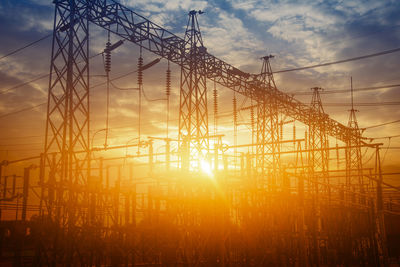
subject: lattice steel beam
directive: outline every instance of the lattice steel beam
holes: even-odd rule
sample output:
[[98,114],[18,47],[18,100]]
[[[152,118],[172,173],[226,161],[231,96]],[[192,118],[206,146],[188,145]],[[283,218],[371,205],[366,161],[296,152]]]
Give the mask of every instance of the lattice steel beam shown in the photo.
[[209,143],[207,97],[206,76],[204,72],[204,55],[206,51],[204,47],[197,19],[197,11],[193,10],[189,12],[189,17],[184,39],[185,41],[184,49],[187,56],[181,58],[180,100],[179,121],[179,140],[183,143],[184,149],[184,154],[182,157],[182,168],[189,169],[190,156],[199,160],[205,156],[204,154],[208,152]]
[[[66,202],[74,200],[72,193],[63,192],[63,187],[68,184],[84,184],[88,176],[89,152],[89,61],[88,56],[89,40],[88,36],[87,3],[79,1],[55,1],[55,10],[53,39],[49,85],[46,129],[44,154],[45,158],[45,164],[51,168],[48,181],[53,188],[58,187],[56,198],[58,202]],[[72,213],[73,205],[65,205],[65,209]],[[79,155],[74,151],[86,151]],[[54,193],[48,191],[49,196]]]
[[277,90],[275,84],[269,59],[274,56],[266,56],[262,58],[263,62],[260,75],[258,76],[257,83],[265,92],[262,99],[261,104],[257,106],[257,169],[262,178],[266,177],[270,180],[266,183],[272,188],[281,181],[278,181],[280,168],[280,144],[279,139],[280,128],[279,121],[278,104],[275,98],[266,97],[269,92]]

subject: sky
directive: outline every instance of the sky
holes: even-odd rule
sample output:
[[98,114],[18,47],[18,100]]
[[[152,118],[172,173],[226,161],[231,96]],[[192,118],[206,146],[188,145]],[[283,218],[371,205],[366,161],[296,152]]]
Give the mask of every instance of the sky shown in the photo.
[[[201,10],[205,12],[198,17],[204,43],[210,53],[247,73],[259,73],[262,62],[259,58],[270,54],[275,56],[271,61],[272,69],[276,71],[312,65],[372,54],[400,47],[400,0],[351,0],[347,1],[339,0],[270,1],[262,0],[250,1],[228,0],[200,1],[190,0],[120,0],[120,3],[183,38],[189,10]],[[47,38],[37,44],[0,60],[0,159],[12,159],[39,153],[43,149],[48,81],[46,77],[24,85],[20,85],[49,73],[51,50],[51,38]],[[400,87],[385,87],[383,86],[400,84],[400,52],[324,67],[274,74],[278,89],[294,96],[304,103],[311,102],[310,87],[320,87],[327,91],[350,89],[350,77],[353,77],[353,88],[384,87],[380,89],[354,92],[354,100],[360,129],[400,119]],[[0,57],[9,53],[52,32],[54,16],[54,3],[44,0],[1,0],[0,5]],[[146,101],[164,96],[165,72],[167,64],[164,60],[144,74],[144,88],[147,98],[143,104],[142,116],[146,117],[142,130],[143,135],[166,135],[166,104],[162,101]],[[137,132],[138,110],[137,92],[130,90],[112,90],[110,106],[110,141],[115,144],[124,143],[135,137]],[[400,135],[400,122],[364,130],[364,136],[377,138],[384,137],[375,141],[384,143],[384,164],[393,169],[399,169],[400,156],[400,137],[385,138]],[[93,144],[101,145],[105,135],[98,131],[104,128],[105,112],[105,86],[91,90],[91,115]],[[135,70],[139,53],[137,45],[126,43],[112,53],[111,78]],[[350,92],[322,95],[322,102],[327,104],[324,109],[331,117],[346,125],[349,114]],[[169,127],[172,133],[177,127],[179,96],[179,68],[172,66],[172,91]],[[93,25],[90,31],[90,54],[94,55],[104,50],[107,33]],[[101,56],[91,59],[91,84],[104,82],[104,70]],[[219,87],[220,113],[232,111],[232,91]],[[136,87],[136,76],[132,75],[114,82],[118,87]],[[146,64],[157,57],[144,50],[143,55]],[[221,131],[228,130],[221,117]],[[369,106],[358,106],[357,103],[377,103]],[[383,102],[398,102],[393,105],[382,105]],[[112,42],[119,40],[117,36],[111,36]],[[344,104],[338,106],[331,103]]]

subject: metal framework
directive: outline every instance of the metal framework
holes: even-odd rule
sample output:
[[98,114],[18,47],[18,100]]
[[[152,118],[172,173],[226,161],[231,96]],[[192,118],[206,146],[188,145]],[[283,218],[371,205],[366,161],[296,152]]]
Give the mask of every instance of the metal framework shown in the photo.
[[359,128],[357,119],[356,114],[357,110],[354,109],[353,96],[352,77],[351,80],[351,106],[349,118],[348,122],[348,126],[350,130],[350,132],[346,140],[346,143],[348,147],[346,151],[346,167],[347,173],[346,186],[351,187],[357,185],[361,186],[358,190],[364,191],[362,177],[362,173],[359,171],[362,170],[362,163],[361,150],[360,146],[361,142],[360,138],[354,138],[354,136],[361,135],[361,131]]
[[313,232],[313,237],[312,248],[314,252],[314,261],[320,264],[320,243],[324,241],[321,237],[322,236],[321,221],[321,217],[320,194],[323,193],[329,198],[329,186],[321,186],[320,182],[325,185],[329,185],[329,150],[325,150],[329,145],[328,137],[325,130],[325,122],[324,118],[326,115],[324,111],[319,92],[323,89],[315,87],[310,90],[313,90],[311,105],[313,112],[310,113],[308,132],[308,147],[309,151],[308,156],[308,174],[313,183],[312,190],[314,193],[312,203],[312,207],[315,217],[312,224]]
[[[124,40],[136,43],[149,51],[166,59],[190,71],[189,66],[181,63],[189,61],[190,56],[187,52],[186,41],[124,6],[114,1],[108,1],[96,0],[92,1],[80,0],[74,0],[78,3],[87,7],[87,12],[83,12],[79,14],[81,19],[86,19],[93,23],[110,31],[120,37]],[[258,102],[264,98],[265,91],[254,83],[249,74],[243,72],[229,64],[204,51],[202,56],[204,60],[204,64],[198,64],[198,72],[205,74],[208,79],[214,80],[218,83]],[[298,101],[291,96],[277,90],[271,92],[267,92],[267,97],[275,98],[277,102],[279,113],[284,114],[303,123],[308,124],[308,115],[311,111],[309,106]],[[326,116],[326,131],[329,135],[337,138],[344,141],[349,134],[348,127]],[[68,3],[68,1],[57,1],[57,3]]]
[[309,120],[308,147],[310,151],[309,154],[309,163],[310,175],[317,181],[329,184],[329,150],[324,150],[324,148],[329,147],[328,135],[325,130],[325,122],[324,117],[328,116],[324,111],[319,93],[322,89],[318,87],[312,88],[313,92],[311,104],[312,112],[308,115],[310,116]]
[[261,179],[268,179],[267,183],[271,189],[274,189],[279,182],[279,184],[283,181],[278,181],[279,177],[280,165],[280,128],[278,106],[277,99],[268,96],[278,90],[277,89],[273,76],[272,68],[269,60],[274,57],[270,55],[262,58],[263,62],[262,64],[261,73],[257,78],[257,85],[265,91],[262,95],[261,103],[257,106],[257,163],[257,168]]
[[190,158],[204,159],[209,149],[208,109],[207,108],[207,94],[206,77],[204,71],[204,56],[206,49],[203,44],[197,18],[198,11],[193,10],[189,12],[189,17],[184,39],[184,46],[182,47],[186,56],[181,58],[180,98],[179,121],[179,139],[182,143],[181,148],[183,150],[182,163],[182,167],[188,171],[189,165]]
[[[64,185],[85,184],[90,175],[89,170],[89,115],[89,60],[88,56],[89,42],[88,33],[89,35],[88,21],[85,17],[88,11],[88,6],[84,3],[77,1],[57,1],[55,7],[54,27],[49,86],[44,156],[46,160],[42,163],[50,167],[51,171],[48,181],[54,187],[56,183]],[[69,220],[73,220],[75,195],[70,191],[59,191],[54,197],[54,191],[48,190],[48,202],[56,201],[58,206],[63,205],[66,211],[70,213]],[[75,151],[86,151],[78,155]]]

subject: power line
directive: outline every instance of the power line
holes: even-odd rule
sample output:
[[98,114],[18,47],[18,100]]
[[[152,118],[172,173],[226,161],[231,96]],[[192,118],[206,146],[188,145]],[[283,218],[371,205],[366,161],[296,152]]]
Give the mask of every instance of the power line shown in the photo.
[[49,77],[49,74],[45,74],[45,75],[38,76],[38,77],[26,82],[24,82],[15,86],[9,88],[2,91],[0,91],[0,95],[3,94],[4,94],[9,91],[23,86],[31,83],[37,81],[46,77]]
[[29,150],[25,149],[6,149],[0,150],[0,152],[14,152],[18,151],[25,152],[37,151],[41,151],[44,149],[42,148],[30,148]]
[[8,116],[20,113],[26,111],[31,110],[44,105],[48,103],[46,102],[39,104],[31,107],[25,108],[15,111],[3,114],[0,115],[0,119]]
[[[397,120],[393,121],[380,124],[370,126],[362,128],[364,130],[378,127],[387,125],[400,122],[400,120]],[[374,139],[376,139],[375,137]]]
[[[387,106],[396,105],[400,105],[400,102],[361,102],[359,103],[354,103],[354,106]],[[344,107],[351,106],[351,103],[324,103],[324,106],[339,107]]]
[[168,100],[165,98],[158,98],[152,99],[148,98],[146,94],[143,86],[142,85],[142,90],[144,97],[146,100],[146,101],[151,102]]
[[41,145],[45,144],[41,142],[39,143],[24,143],[8,144],[0,144],[0,147],[18,146],[28,146],[37,145]]
[[277,73],[282,73],[287,72],[296,71],[314,68],[344,63],[357,60],[368,58],[375,57],[392,53],[399,52],[400,50],[400,48],[395,48],[397,49],[388,50],[372,54],[356,57],[342,60],[331,62],[319,64],[308,66],[290,69],[286,69],[273,72],[274,74]]
[[[110,78],[110,82],[126,77],[132,74],[137,72],[139,70],[135,70],[124,74],[111,79]],[[98,87],[102,85],[104,85],[108,82],[104,81],[106,82],[102,82],[91,87],[91,89]]]
[[390,136],[378,137],[369,138],[374,140],[379,139],[388,139],[400,137],[400,135],[392,135],[394,136]]
[[41,137],[40,138],[44,137],[44,135],[37,135],[33,136],[24,136],[8,137],[4,137],[0,138],[0,140],[9,140],[22,139],[33,138],[37,138]]
[[[25,108],[12,112],[4,114],[0,114],[0,119],[8,116],[27,111],[31,110],[43,105],[47,104],[47,102],[45,102],[31,107]],[[132,71],[116,77],[112,79],[110,79],[110,81],[114,81],[128,76],[132,74],[137,72],[137,70],[133,70],[135,71]],[[106,84],[106,82],[102,82],[91,87],[91,89],[93,89],[102,85]],[[93,56],[94,57],[101,54],[102,53],[100,53]],[[46,76],[48,76],[47,74]]]
[[1,57],[0,56],[0,60],[1,60],[16,53],[33,45],[53,35],[51,34],[53,33],[49,34],[35,41],[28,44],[13,51]]
[[133,90],[137,91],[140,89],[136,87],[124,88],[120,87],[111,82],[110,83],[113,87],[114,89],[124,91]]
[[[356,88],[352,90],[354,91],[365,91],[382,89],[391,88],[400,87],[400,84],[392,84],[390,85],[380,86],[372,87]],[[350,92],[350,89],[343,89],[341,90],[323,90],[318,93],[323,94],[331,94],[342,93],[346,93]],[[303,92],[298,92],[290,93],[288,94],[301,95],[311,95],[314,93],[307,91],[301,91]]]
[[[26,82],[21,83],[9,88],[2,91],[0,91],[0,95],[3,94],[7,93],[7,92],[12,90],[23,86],[31,83],[42,79],[50,76],[51,74],[52,73],[48,74],[41,75],[33,79]],[[98,53],[89,57],[89,59],[91,59],[98,56],[102,54],[104,52],[99,52],[101,53]]]

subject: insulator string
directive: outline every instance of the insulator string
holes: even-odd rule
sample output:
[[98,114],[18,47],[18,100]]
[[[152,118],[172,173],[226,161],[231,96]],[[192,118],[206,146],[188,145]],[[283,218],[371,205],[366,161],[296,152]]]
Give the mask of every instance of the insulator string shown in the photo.
[[218,94],[216,85],[216,81],[214,79],[214,88],[213,92],[214,108],[214,134],[216,137],[217,133],[217,126],[218,106]]
[[106,45],[106,49],[104,50],[105,58],[105,63],[104,65],[106,74],[107,84],[106,89],[107,93],[106,108],[106,127],[105,140],[104,147],[106,148],[108,146],[108,142],[109,122],[109,115],[110,95],[110,76],[109,74],[111,70],[111,56],[110,45],[111,47],[110,38],[110,31],[108,31],[108,36]]
[[233,107],[234,131],[234,143],[235,149],[234,147],[235,168],[236,170],[237,156],[237,103],[236,94],[234,91],[233,102]]
[[[139,144],[140,144],[141,138],[141,98],[142,94],[143,76],[143,68],[142,70],[143,64],[142,52],[142,48],[140,45],[140,55],[138,59],[138,72],[137,79],[139,91],[139,100],[138,123],[138,132]],[[138,147],[138,155],[139,153],[140,145]]]
[[[255,120],[254,115],[254,110],[253,101],[251,100],[250,116],[251,122],[251,131],[252,143],[254,143],[254,124]],[[254,153],[254,146],[251,147],[252,153]]]
[[167,124],[166,122],[167,129],[166,136],[168,139],[169,131],[169,115],[170,103],[171,85],[171,76],[170,63],[168,59],[168,65],[166,73],[166,88],[167,106]]

